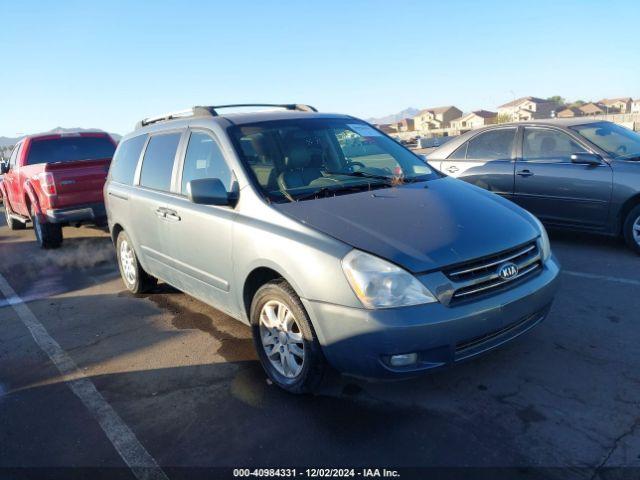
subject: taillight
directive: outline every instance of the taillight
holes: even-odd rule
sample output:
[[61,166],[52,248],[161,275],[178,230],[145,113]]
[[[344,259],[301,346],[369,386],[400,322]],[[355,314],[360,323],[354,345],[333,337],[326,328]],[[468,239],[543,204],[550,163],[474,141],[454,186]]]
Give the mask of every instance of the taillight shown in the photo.
[[42,189],[45,194],[50,195],[57,195],[56,187],[53,174],[49,172],[43,172],[38,175],[38,179],[40,183]]

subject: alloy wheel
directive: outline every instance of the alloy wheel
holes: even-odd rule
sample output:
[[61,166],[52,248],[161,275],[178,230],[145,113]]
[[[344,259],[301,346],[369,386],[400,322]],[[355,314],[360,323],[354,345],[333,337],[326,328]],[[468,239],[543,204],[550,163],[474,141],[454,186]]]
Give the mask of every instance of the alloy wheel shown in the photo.
[[636,244],[640,245],[640,216],[638,217],[637,217],[632,227],[632,230],[633,238],[636,243]]
[[126,280],[129,284],[134,285],[136,281],[136,272],[135,257],[134,253],[127,240],[122,240],[120,246],[120,261],[123,273]]
[[296,378],[301,373],[304,363],[304,345],[302,333],[293,313],[283,302],[272,300],[265,304],[261,310],[259,324],[260,336],[263,349],[272,366],[282,375],[290,379]]

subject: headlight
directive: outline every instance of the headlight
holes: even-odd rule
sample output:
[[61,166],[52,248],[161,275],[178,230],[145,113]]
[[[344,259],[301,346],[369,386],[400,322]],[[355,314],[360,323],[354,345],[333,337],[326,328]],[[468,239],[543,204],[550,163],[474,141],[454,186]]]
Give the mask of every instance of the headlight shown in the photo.
[[429,290],[413,276],[404,270],[380,258],[358,250],[352,250],[342,259],[342,268],[351,287],[365,308],[372,309],[406,306],[437,302],[437,300]]
[[540,241],[539,241],[542,259],[543,263],[547,261],[551,254],[551,250],[549,238],[546,230],[544,226],[538,219],[538,218],[533,215],[531,215],[534,220],[538,226],[540,233]]

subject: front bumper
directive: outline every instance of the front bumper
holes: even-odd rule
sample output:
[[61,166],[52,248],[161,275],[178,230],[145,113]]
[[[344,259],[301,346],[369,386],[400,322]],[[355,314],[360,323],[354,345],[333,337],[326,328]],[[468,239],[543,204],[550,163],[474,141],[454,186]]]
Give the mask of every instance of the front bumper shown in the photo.
[[106,222],[106,210],[103,203],[91,203],[67,208],[55,209],[50,209],[46,211],[46,221],[52,223],[80,223],[87,222],[100,224]]
[[[303,299],[320,340],[325,356],[331,365],[341,372],[368,378],[392,378],[413,376],[422,372],[462,361],[493,349],[519,336],[539,323],[546,317],[557,289],[559,269],[556,259],[552,256],[545,264],[541,272],[527,281],[503,292],[469,303],[452,306],[446,306],[440,303],[381,310],[368,310],[361,308],[353,308]],[[393,354],[418,353],[418,363],[404,367],[393,367],[388,364],[388,358]]]

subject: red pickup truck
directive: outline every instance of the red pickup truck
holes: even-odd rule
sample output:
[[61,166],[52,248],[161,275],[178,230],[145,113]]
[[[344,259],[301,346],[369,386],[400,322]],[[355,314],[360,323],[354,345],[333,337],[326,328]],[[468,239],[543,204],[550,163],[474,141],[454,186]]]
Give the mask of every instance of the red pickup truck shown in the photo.
[[106,220],[102,190],[116,145],[112,137],[104,132],[83,132],[79,133],[61,133],[32,135],[21,139],[16,145],[8,162],[1,165],[0,172],[5,174],[0,188],[4,202],[7,226],[12,230],[24,229],[29,221],[33,223],[37,243],[43,248],[57,248],[62,242],[62,227],[68,225],[79,225],[84,223],[103,224]]

